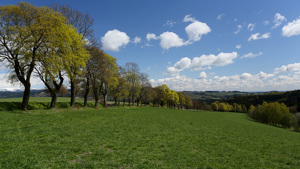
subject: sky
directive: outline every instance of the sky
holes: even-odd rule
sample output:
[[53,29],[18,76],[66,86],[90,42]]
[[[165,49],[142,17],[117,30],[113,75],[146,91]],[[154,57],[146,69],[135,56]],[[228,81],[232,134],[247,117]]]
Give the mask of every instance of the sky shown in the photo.
[[[52,4],[68,4],[73,8],[82,12],[87,12],[94,20],[93,30],[96,36],[102,44],[102,49],[107,53],[116,58],[119,65],[123,66],[128,62],[134,62],[138,64],[141,72],[147,73],[152,86],[167,84],[172,90],[179,91],[279,91],[298,90],[300,87],[300,0],[253,0],[249,1],[227,0],[191,0],[187,1],[171,0],[113,0],[107,1],[97,0],[46,0],[42,1],[36,0],[28,0],[28,2],[38,6],[48,6]],[[7,82],[6,75],[9,71],[1,63],[0,70],[0,90],[11,90],[23,88],[19,85],[12,85]],[[36,77],[32,77],[32,88],[44,88],[42,82]],[[16,0],[1,0],[0,5],[17,4]]]

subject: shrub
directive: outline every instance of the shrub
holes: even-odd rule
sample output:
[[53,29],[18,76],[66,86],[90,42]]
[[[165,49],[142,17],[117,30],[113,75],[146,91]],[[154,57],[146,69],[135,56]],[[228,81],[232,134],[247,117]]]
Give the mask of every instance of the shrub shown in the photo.
[[219,110],[218,106],[219,105],[215,102],[211,104],[211,109],[214,111],[218,111]]
[[265,123],[274,125],[278,125],[284,127],[290,128],[295,122],[295,118],[293,114],[289,112],[289,110],[287,106],[283,103],[279,104],[278,102],[272,103],[263,102],[263,104],[258,106],[257,108],[252,105],[250,107],[248,113],[251,118],[257,121],[259,121]]

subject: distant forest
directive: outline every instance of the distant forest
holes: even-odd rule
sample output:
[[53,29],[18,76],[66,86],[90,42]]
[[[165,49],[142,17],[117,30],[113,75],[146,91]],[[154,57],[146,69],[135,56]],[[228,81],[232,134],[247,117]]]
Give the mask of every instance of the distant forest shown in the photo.
[[239,104],[243,104],[247,106],[249,109],[250,105],[258,106],[256,105],[261,104],[265,101],[266,102],[278,102],[283,103],[290,107],[291,106],[295,106],[299,104],[300,102],[300,90],[293,90],[295,91],[280,92],[276,91],[268,92],[250,92],[228,91],[230,92],[222,91],[207,91],[203,92],[195,91],[184,91],[183,93],[186,95],[190,96],[192,100],[197,100],[203,103],[210,104],[216,101],[225,102],[231,104],[235,103]]

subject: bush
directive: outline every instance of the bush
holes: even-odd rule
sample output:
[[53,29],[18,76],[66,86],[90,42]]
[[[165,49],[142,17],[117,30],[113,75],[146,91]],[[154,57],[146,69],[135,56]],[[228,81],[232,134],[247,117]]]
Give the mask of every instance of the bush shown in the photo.
[[257,121],[258,121],[269,124],[276,125],[289,128],[294,125],[295,121],[295,118],[293,114],[289,112],[289,111],[288,107],[284,104],[283,103],[279,104],[278,102],[272,103],[263,102],[263,104],[258,106],[257,108],[252,105],[250,107],[248,113],[251,118]]
[[219,110],[218,105],[216,102],[211,104],[211,109],[214,111],[218,111]]

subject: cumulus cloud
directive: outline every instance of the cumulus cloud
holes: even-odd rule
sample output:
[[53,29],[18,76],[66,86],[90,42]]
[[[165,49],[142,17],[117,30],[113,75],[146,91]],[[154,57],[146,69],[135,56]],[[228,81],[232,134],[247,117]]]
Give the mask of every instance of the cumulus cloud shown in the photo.
[[176,22],[171,20],[167,20],[165,24],[162,26],[168,27],[166,26],[173,27],[176,23]]
[[253,30],[255,26],[255,24],[249,23],[247,27],[247,28],[249,31],[253,31]]
[[279,13],[276,13],[274,17],[273,24],[274,22],[274,26],[271,28],[276,28],[282,24],[283,22],[287,20],[284,16]]
[[183,22],[195,22],[196,20],[193,16],[192,18],[190,13],[189,15],[186,15],[183,20]]
[[153,86],[161,85],[162,84],[166,84],[172,89],[177,91],[190,90],[206,91],[213,90],[220,90],[231,91],[235,90],[242,91],[259,91],[282,90],[290,90],[299,88],[300,82],[300,75],[299,71],[295,71],[286,75],[282,75],[270,74],[260,71],[259,73],[253,74],[246,72],[245,73],[226,76],[215,76],[212,78],[205,77],[206,73],[200,73],[198,78],[191,78],[184,75],[178,75],[170,77],[156,80],[152,79],[150,81]]
[[242,29],[242,25],[238,25],[237,27],[237,31],[234,32],[234,34],[238,34]]
[[174,67],[168,67],[167,70],[167,72],[165,73],[170,74],[173,76],[176,76],[180,74],[178,73],[184,70],[182,69],[178,69]]
[[156,40],[159,38],[153,33],[147,33],[146,38],[149,42],[151,39]]
[[239,44],[235,46],[235,48],[240,49],[241,47],[241,45]]
[[248,40],[249,41],[261,39],[266,39],[271,37],[270,34],[270,32],[269,32],[267,33],[266,33],[260,36],[260,33],[256,33],[251,35]]
[[[193,22],[184,28],[188,37],[188,41],[187,39],[186,41],[179,37],[176,33],[167,31],[168,32],[164,32],[158,36],[152,33],[147,33],[146,38],[149,42],[151,39],[156,40],[160,40],[160,46],[164,49],[168,49],[174,47],[178,47],[192,44],[192,43],[200,40],[202,36],[210,32],[211,32],[211,30],[209,26],[205,23],[198,21],[193,17],[190,16],[192,15],[186,15],[183,20],[183,22]],[[174,23],[170,21],[170,22],[165,23],[168,24],[166,25]]]
[[286,37],[290,37],[296,35],[300,35],[300,18],[295,20],[291,22],[290,22],[282,28],[282,35]]
[[141,38],[139,37],[135,37],[133,41],[133,43],[137,44],[140,43],[141,43]]
[[254,58],[263,54],[264,53],[260,52],[256,54],[255,54],[251,52],[247,54],[243,54],[245,55],[241,56],[241,59],[246,58]]
[[103,49],[105,50],[114,51],[119,51],[119,50],[122,46],[126,46],[130,41],[130,39],[125,32],[122,32],[116,29],[115,29],[107,32],[101,39],[103,45]]
[[203,56],[193,58],[193,59],[190,65],[190,68],[194,70],[200,70],[206,67],[213,66],[223,66],[234,63],[233,62],[233,59],[237,58],[237,52],[227,53],[225,53],[221,52],[220,54],[216,55],[211,54],[209,55],[201,55]]
[[205,23],[203,23],[199,21],[194,21],[194,22],[188,25],[185,29],[186,32],[189,38],[189,41],[199,41],[201,38],[201,36],[206,34],[210,32],[211,32],[211,30],[209,26]]
[[166,32],[162,33],[159,37],[161,39],[160,46],[164,49],[168,49],[172,47],[178,47],[188,44],[182,40],[184,39],[182,39],[176,34],[172,32]]
[[174,64],[174,67],[177,69],[186,69],[190,66],[191,62],[191,59],[190,59],[186,57],[184,58],[183,58],[179,61]]
[[217,20],[221,20],[225,15],[223,12],[221,15],[220,13],[217,17]]
[[208,77],[207,76],[205,72],[204,71],[200,73],[199,76],[200,79],[204,79]]
[[177,74],[185,69],[197,70],[210,69],[212,65],[213,66],[224,66],[230,64],[232,64],[234,59],[237,58],[237,53],[235,52],[229,53],[225,53],[221,52],[220,54],[216,55],[203,55],[199,57],[195,57],[191,60],[190,58],[185,57],[175,63],[174,66],[168,67],[167,72],[168,73],[174,74],[175,73]]
[[284,65],[279,68],[275,68],[274,71],[275,74],[289,72],[300,72],[300,63],[296,63],[292,64]]

